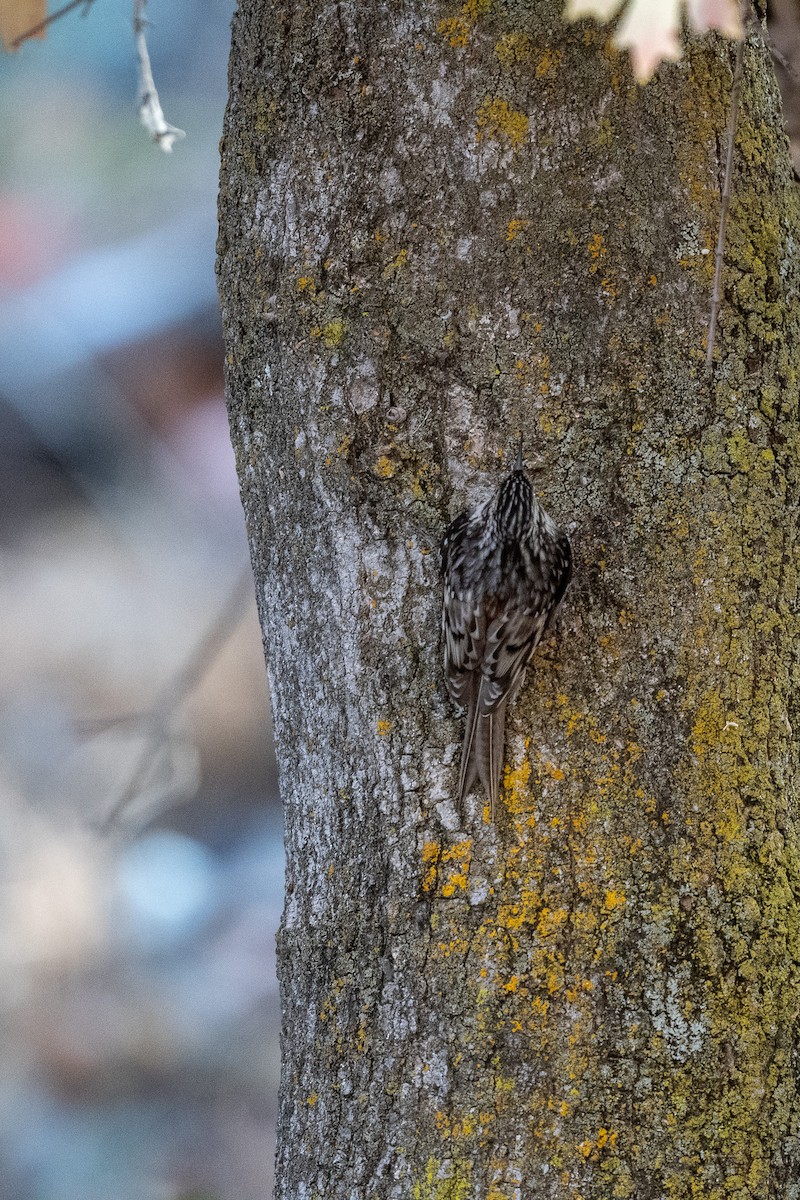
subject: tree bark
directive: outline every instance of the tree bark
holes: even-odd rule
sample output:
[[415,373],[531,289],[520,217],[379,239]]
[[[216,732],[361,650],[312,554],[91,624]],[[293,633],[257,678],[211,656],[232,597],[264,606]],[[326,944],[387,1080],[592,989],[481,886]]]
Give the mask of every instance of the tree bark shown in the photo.
[[[756,31],[748,39],[714,376],[703,369],[733,61],[731,45],[708,38],[641,90],[597,26],[563,24],[561,0],[242,1],[236,14],[222,164],[219,264],[231,418],[270,676],[285,815],[288,890],[279,944],[284,1046],[276,1193],[279,1200],[409,1198],[423,1200],[800,1197],[797,1072],[800,951],[797,778],[798,210],[772,68]],[[487,493],[507,469],[521,430],[543,505],[562,522],[574,521],[575,578],[555,630],[539,650],[507,729],[505,788],[494,826],[477,795],[459,812],[454,800],[462,722],[447,700],[441,671],[439,541],[449,517]]]

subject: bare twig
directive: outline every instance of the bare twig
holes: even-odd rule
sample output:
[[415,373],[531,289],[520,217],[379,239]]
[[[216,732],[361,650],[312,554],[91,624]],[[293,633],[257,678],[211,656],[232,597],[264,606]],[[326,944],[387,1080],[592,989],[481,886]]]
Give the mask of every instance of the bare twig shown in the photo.
[[732,167],[734,147],[742,83],[743,71],[744,36],[737,44],[732,86],[730,109],[728,117],[726,159],[715,260],[714,278],[707,344],[706,367],[709,372],[713,366],[713,361],[718,313],[721,301],[722,291],[721,285],[726,227],[730,202]]
[[196,645],[177,675],[168,682],[143,720],[149,727],[149,735],[126,787],[100,824],[100,832],[108,833],[120,816],[142,790],[157,750],[168,739],[171,716],[192,692],[213,663],[241,620],[247,601],[252,594],[253,578],[249,563],[242,571],[225,603],[212,624]]
[[12,40],[9,49],[18,49],[25,41],[37,36],[58,20],[80,6],[84,6],[84,17],[93,4],[94,0],[70,0],[63,7],[50,14],[40,22]]
[[138,109],[141,122],[165,153],[171,152],[175,141],[186,136],[184,131],[169,124],[165,118],[154,82],[145,33],[148,22],[144,15],[147,0],[134,0],[134,9],[133,24],[139,68]]
[[770,29],[765,25],[758,26],[762,39],[773,59],[783,68],[794,83],[800,83],[800,72],[787,55],[775,45]]
[[138,711],[119,715],[89,718],[77,718],[72,722],[71,727],[76,737],[84,739],[90,739],[114,729],[140,726],[151,720],[151,713]]

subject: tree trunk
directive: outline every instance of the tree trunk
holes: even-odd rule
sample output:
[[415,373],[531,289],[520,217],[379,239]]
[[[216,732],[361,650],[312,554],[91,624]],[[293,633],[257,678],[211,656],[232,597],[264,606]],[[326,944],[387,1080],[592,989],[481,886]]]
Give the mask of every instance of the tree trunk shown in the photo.
[[[769,57],[755,31],[747,44],[714,378],[704,364],[734,49],[711,37],[642,90],[596,26],[563,24],[561,0],[242,1],[236,17],[222,167],[220,261],[231,416],[272,690],[286,824],[287,892],[280,944],[284,1055],[275,1195],[281,1200],[419,1200],[788,1198],[800,1196],[797,1081],[800,968],[797,707],[798,207]],[[505,787],[494,826],[480,796],[455,804],[462,722],[447,699],[441,667],[439,543],[447,520],[503,477],[521,430],[543,505],[563,523],[574,521],[575,578],[555,629],[539,650],[507,727]]]

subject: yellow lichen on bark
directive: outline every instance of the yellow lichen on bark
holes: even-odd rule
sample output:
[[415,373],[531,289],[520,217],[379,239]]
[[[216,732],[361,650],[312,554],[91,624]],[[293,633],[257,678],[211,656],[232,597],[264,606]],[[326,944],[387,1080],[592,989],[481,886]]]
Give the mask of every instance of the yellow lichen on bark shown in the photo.
[[477,110],[475,138],[477,142],[505,140],[513,149],[518,149],[528,137],[529,119],[525,113],[512,108],[506,100],[495,96],[487,96]]
[[446,39],[452,48],[463,48],[468,44],[473,29],[477,22],[492,9],[494,0],[465,0],[457,14],[439,21],[437,28],[438,33]]

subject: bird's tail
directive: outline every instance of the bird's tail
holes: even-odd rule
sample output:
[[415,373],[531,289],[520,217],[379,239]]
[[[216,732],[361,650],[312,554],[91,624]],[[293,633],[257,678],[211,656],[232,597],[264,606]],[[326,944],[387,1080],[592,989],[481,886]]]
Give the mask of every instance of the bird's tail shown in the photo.
[[490,808],[490,820],[494,822],[503,767],[506,702],[504,700],[493,713],[480,717],[477,730],[474,750],[477,772],[489,798]]
[[474,699],[468,709],[462,754],[459,784],[459,799],[462,804],[478,777],[484,787],[490,803],[490,819],[494,822],[503,764],[504,737],[506,702],[502,702],[495,711],[488,714],[480,714],[478,701]]
[[467,711],[465,732],[462,750],[459,783],[459,804],[463,805],[464,800],[471,790],[478,776],[478,767],[475,756],[477,730],[480,719],[477,698],[473,694]]

